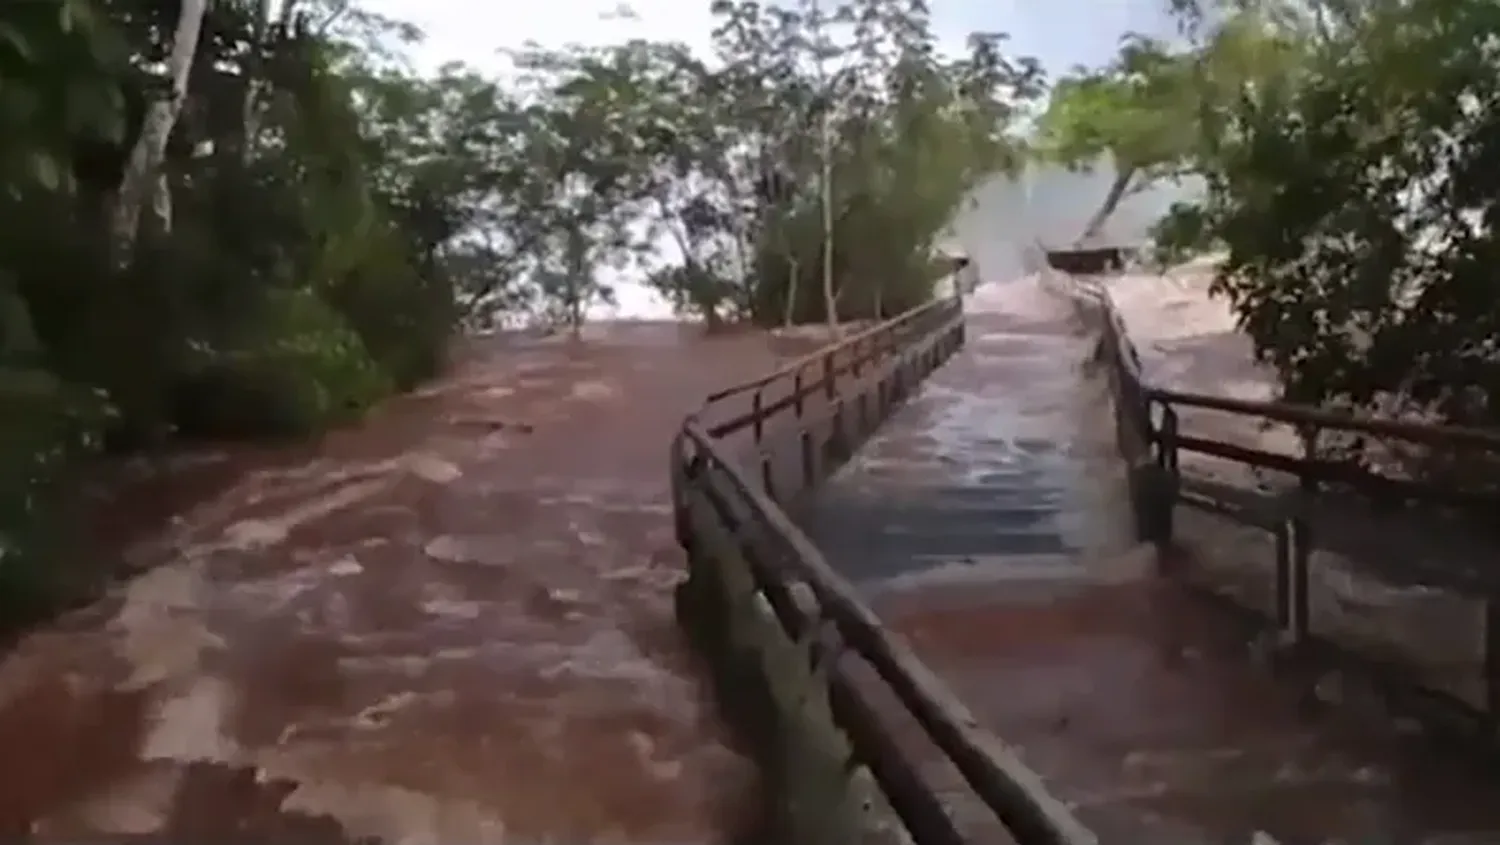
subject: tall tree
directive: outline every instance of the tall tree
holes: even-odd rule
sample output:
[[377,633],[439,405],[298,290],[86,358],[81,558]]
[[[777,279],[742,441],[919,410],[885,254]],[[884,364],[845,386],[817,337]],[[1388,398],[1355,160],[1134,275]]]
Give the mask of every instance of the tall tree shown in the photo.
[[171,195],[166,176],[160,172],[169,138],[188,96],[188,88],[208,0],[181,0],[166,66],[168,83],[165,95],[153,100],[147,107],[140,129],[130,153],[118,191],[114,216],[115,249],[122,260],[127,260],[134,247],[143,207],[149,194],[157,223],[164,232],[171,229]]
[[[977,38],[970,56],[943,56],[919,1],[884,0],[781,6],[734,0],[716,3],[712,55],[698,55],[682,45],[640,41],[595,48],[529,49],[513,54],[516,72],[497,79],[457,65],[417,75],[401,55],[419,33],[344,0],[37,0],[0,6],[0,128],[0,210],[12,224],[0,233],[0,400],[24,396],[0,422],[0,550],[30,526],[56,467],[101,445],[127,450],[173,437],[301,435],[341,421],[439,371],[455,324],[543,322],[579,333],[594,304],[608,301],[620,273],[646,275],[683,310],[715,323],[750,318],[766,324],[876,317],[925,301],[936,278],[932,243],[974,181],[1011,158],[1014,106],[1034,94],[1035,67],[1005,60],[996,38]],[[170,198],[176,216],[143,226],[151,198]]]
[[1493,163],[1500,154],[1500,88],[1493,73],[1500,9],[1481,0],[1364,0],[1309,4],[1273,21],[1282,43],[1299,46],[1298,62],[1244,86],[1222,110],[1214,157],[1207,160],[1208,196],[1200,203],[1178,209],[1161,226],[1166,245],[1216,248],[1223,254],[1214,289],[1228,298],[1261,358],[1279,374],[1287,398],[1388,410],[1404,409],[1484,426],[1500,420],[1500,374],[1493,351],[1500,342],[1500,321],[1489,270],[1500,251],[1490,221],[1496,218]]
[[1079,242],[1094,240],[1124,199],[1160,180],[1178,176],[1188,169],[1202,135],[1198,122],[1198,91],[1191,54],[1172,51],[1161,42],[1136,36],[1128,36],[1115,60],[1101,69],[1083,69],[1059,80],[1052,90],[1050,102],[1039,123],[1038,147],[1047,159],[1070,167],[1095,167],[1102,163],[1114,170],[1105,196],[1080,233]]

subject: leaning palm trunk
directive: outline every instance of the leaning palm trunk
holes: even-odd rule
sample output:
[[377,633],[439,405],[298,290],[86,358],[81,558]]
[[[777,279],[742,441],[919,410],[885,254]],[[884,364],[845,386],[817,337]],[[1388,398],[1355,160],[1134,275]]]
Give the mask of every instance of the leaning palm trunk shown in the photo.
[[788,267],[788,278],[786,290],[786,300],[784,310],[783,326],[787,328],[791,327],[795,319],[797,300],[799,289],[798,285],[800,272],[800,266],[795,256],[789,250],[787,255]]
[[1100,207],[1088,222],[1078,240],[1077,245],[1082,246],[1097,238],[1110,218],[1124,199],[1136,172],[1135,167],[1124,167],[1116,175]]
[[171,196],[163,197],[170,189],[161,171],[166,145],[186,98],[190,73],[194,60],[208,0],[182,0],[168,63],[172,91],[167,99],[151,103],[145,114],[140,132],[131,151],[116,199],[112,222],[113,245],[119,261],[127,261],[133,251],[139,230],[141,214],[148,198],[163,230],[170,230]]

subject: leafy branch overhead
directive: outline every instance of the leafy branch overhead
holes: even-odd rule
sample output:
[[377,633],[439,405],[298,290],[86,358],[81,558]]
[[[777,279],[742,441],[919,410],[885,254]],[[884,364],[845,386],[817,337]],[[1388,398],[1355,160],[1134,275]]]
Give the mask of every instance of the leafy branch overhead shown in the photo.
[[1168,44],[1130,37],[1110,63],[1077,72],[1056,84],[1039,127],[1038,145],[1054,162],[1089,167],[1108,154],[1119,175],[1084,234],[1096,234],[1124,196],[1139,187],[1184,174],[1196,175],[1203,190],[1182,200],[1156,227],[1157,251],[1168,260],[1208,251],[1216,268],[1214,291],[1228,300],[1260,358],[1278,376],[1287,399],[1490,426],[1500,422],[1500,300],[1494,296],[1500,163],[1500,7],[1488,0],[1178,0],[1182,37]]
[[1098,209],[1081,231],[1080,241],[1094,239],[1125,197],[1162,180],[1176,178],[1191,170],[1203,137],[1199,123],[1200,67],[1193,54],[1173,51],[1164,42],[1130,34],[1123,39],[1116,60],[1097,70],[1081,69],[1057,81],[1039,123],[1037,145],[1045,160],[1073,168],[1090,168],[1105,163],[1113,167],[1114,178]]

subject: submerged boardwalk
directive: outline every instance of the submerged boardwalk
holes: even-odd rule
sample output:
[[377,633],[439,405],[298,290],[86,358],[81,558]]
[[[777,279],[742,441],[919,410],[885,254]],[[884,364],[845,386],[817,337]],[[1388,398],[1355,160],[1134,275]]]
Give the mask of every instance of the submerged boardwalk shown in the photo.
[[[1323,705],[1337,679],[1327,679],[1310,695],[1303,684],[1281,683],[1253,656],[1242,629],[1154,573],[1154,555],[1128,537],[1121,469],[1111,455],[1104,390],[1087,375],[1088,340],[1078,335],[1066,308],[1027,282],[982,288],[968,306],[968,347],[931,380],[796,517],[834,566],[859,587],[889,624],[910,639],[918,654],[956,690],[967,705],[1096,830],[1102,842],[1239,843],[1267,834],[1282,843],[1492,841],[1500,834],[1499,783],[1471,770],[1378,710],[1373,701]],[[932,753],[928,778],[952,796],[952,808],[974,841],[997,841],[986,813],[966,803],[959,780]]]
[[1114,471],[1109,444],[1090,429],[1097,415],[1099,434],[1105,432],[1103,393],[1079,389],[1078,368],[1088,354],[1089,341],[1073,331],[1066,309],[1039,291],[991,289],[983,290],[966,305],[968,340],[964,351],[925,383],[919,395],[878,433],[800,515],[804,526],[835,563],[848,562],[843,574],[872,589],[933,578],[1014,575],[1023,564],[1053,572],[1075,565],[1080,552],[1118,539],[1120,526],[1096,519],[1123,488],[1110,490],[1110,479],[1089,476]]

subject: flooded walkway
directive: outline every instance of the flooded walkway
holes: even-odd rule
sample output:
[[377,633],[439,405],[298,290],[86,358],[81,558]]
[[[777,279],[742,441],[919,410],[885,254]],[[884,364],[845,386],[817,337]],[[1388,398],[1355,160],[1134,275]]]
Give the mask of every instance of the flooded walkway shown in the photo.
[[[1266,843],[1266,835],[1285,845],[1368,842],[1457,843],[1493,841],[1500,832],[1500,783],[1415,734],[1330,676],[1315,686],[1277,681],[1232,620],[1155,574],[1154,553],[1129,542],[1121,471],[1113,457],[1104,389],[1084,375],[1088,342],[1074,333],[1068,310],[1027,283],[982,288],[970,305],[969,345],[927,385],[799,517],[833,564],[865,592],[879,612],[958,693],[965,703],[1099,833],[1101,842]],[[912,743],[932,760],[928,773],[974,841],[997,841],[993,823],[931,749]]]
[[1081,379],[1080,369],[1092,349],[1090,340],[1075,329],[1069,309],[1033,285],[985,286],[966,304],[966,348],[922,385],[921,389],[797,515],[804,528],[846,576],[872,593],[952,581],[1048,578],[1079,571],[1083,558],[1123,547],[1124,513],[1119,507],[1124,481],[1106,436],[1111,430],[1103,386]]
[[[131,550],[143,573],[100,602],[24,639],[0,667],[0,833],[45,839],[152,832],[177,842],[196,836],[258,841],[340,842],[365,837],[396,843],[677,843],[719,841],[735,823],[750,780],[747,767],[724,743],[672,623],[671,592],[681,573],[667,501],[666,447],[680,419],[712,388],[761,373],[779,359],[764,337],[704,339],[692,328],[623,325],[590,342],[481,340],[454,375],[383,409],[359,429],[336,433],[320,446],[264,456],[218,494],[180,512],[170,532]],[[234,455],[208,458],[232,467]]]

